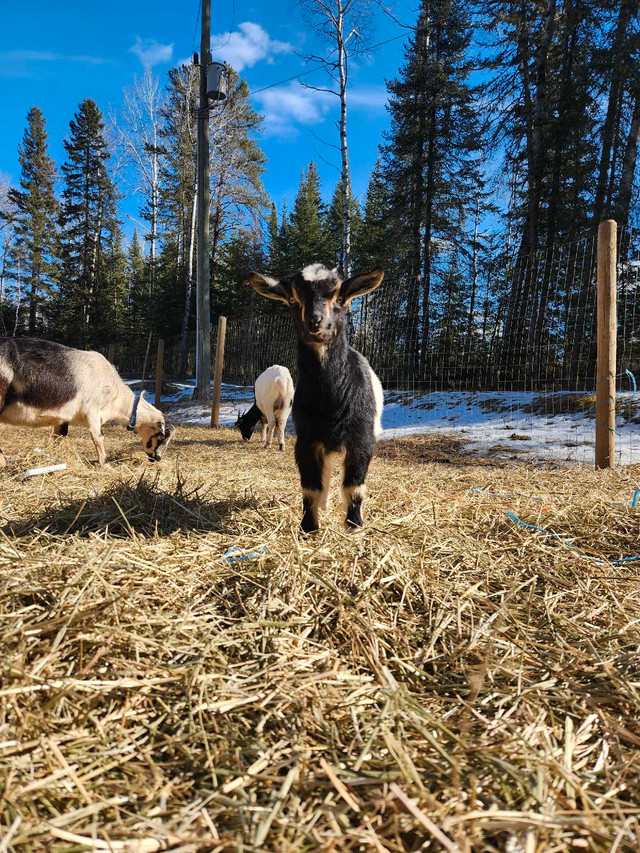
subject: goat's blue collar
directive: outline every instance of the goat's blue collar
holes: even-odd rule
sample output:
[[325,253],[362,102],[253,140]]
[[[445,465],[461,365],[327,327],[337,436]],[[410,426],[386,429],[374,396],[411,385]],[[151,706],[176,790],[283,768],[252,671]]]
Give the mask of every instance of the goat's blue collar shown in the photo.
[[134,400],[132,412],[130,420],[126,430],[132,431],[134,430],[136,421],[138,407],[142,394],[142,390],[136,390],[134,393]]

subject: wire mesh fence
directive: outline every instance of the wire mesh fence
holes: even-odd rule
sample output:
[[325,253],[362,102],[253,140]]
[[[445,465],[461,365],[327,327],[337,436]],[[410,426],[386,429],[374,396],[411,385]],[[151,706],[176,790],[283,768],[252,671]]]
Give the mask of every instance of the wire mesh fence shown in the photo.
[[[488,269],[473,282],[463,281],[451,270],[438,283],[438,298],[430,298],[423,281],[387,280],[376,292],[356,302],[349,322],[352,345],[366,356],[387,390],[384,425],[392,435],[438,429],[457,434],[479,452],[589,461],[593,460],[597,339],[597,235],[593,234],[574,242],[545,249],[523,258],[512,257],[501,270]],[[640,461],[640,402],[634,394],[635,378],[640,366],[640,232],[621,232],[618,247],[618,462]],[[263,369],[276,362],[288,366],[295,375],[295,333],[285,311],[279,316],[265,313],[229,321],[224,380],[240,384],[251,384]]]
[[[384,426],[389,436],[439,430],[452,434],[480,454],[593,461],[597,340],[597,234],[590,234],[576,241],[544,249],[527,256],[513,255],[467,275],[445,268],[427,285],[423,277],[407,281],[390,273],[377,291],[355,302],[348,323],[351,344],[366,356],[386,390]],[[634,391],[640,368],[640,231],[625,230],[618,237],[617,462],[640,462],[640,399]],[[289,367],[295,379],[297,338],[287,311],[257,304],[247,316],[228,319],[223,380],[228,384],[251,387],[262,370],[275,363]],[[165,346],[164,376],[194,375],[195,334],[187,342]],[[141,345],[116,352],[115,362],[120,370],[139,370],[144,356]],[[155,345],[147,361],[147,378],[155,371]],[[215,325],[211,349],[215,353]]]

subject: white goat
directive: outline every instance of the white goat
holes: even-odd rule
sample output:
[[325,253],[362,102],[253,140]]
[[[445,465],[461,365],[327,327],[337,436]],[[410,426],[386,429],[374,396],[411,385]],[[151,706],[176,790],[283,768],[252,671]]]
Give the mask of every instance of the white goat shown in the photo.
[[[144,399],[142,393],[134,393],[120,378],[112,364],[98,352],[73,349],[48,341],[26,338],[0,338],[0,423],[30,427],[53,426],[56,434],[65,435],[69,423],[88,427],[102,466],[107,463],[102,426],[111,421],[124,425],[140,437],[146,454],[153,462],[160,459],[175,428],[165,425],[164,415]],[[0,468],[7,462],[0,449]]]
[[291,375],[287,368],[279,365],[273,365],[260,374],[255,384],[255,403],[248,411],[239,417],[235,425],[239,428],[245,441],[249,440],[259,419],[262,423],[261,437],[266,449],[269,445],[276,429],[278,433],[279,450],[284,450],[284,435],[287,421],[291,411],[294,392],[294,387]]

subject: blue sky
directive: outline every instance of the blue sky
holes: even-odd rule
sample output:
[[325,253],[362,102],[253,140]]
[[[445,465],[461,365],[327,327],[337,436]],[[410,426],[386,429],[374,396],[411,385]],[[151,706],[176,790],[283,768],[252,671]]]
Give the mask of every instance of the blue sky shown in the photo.
[[[37,104],[47,119],[51,154],[59,165],[64,159],[63,138],[68,135],[68,124],[82,98],[93,97],[105,114],[120,109],[123,90],[148,63],[159,77],[199,48],[199,0],[186,0],[180,4],[159,0],[154,3],[117,0],[98,4],[87,0],[0,0],[0,88],[2,107],[0,142],[0,170],[16,183],[20,175],[17,154],[28,110]],[[256,94],[251,101],[266,120],[259,141],[269,160],[264,185],[279,207],[284,196],[292,204],[303,168],[313,158],[318,164],[325,194],[329,197],[337,179],[338,152],[324,143],[337,144],[337,97],[303,88],[298,81],[291,81]],[[247,79],[251,92],[308,70],[299,52],[318,53],[321,49],[305,25],[297,4],[286,0],[252,3],[245,0],[231,0],[224,5],[212,0],[212,45],[214,58],[227,60]],[[363,196],[383,130],[387,125],[385,80],[395,76],[402,61],[402,47],[408,32],[380,11],[372,22],[371,43],[387,41],[368,60],[354,61],[351,66],[349,129],[353,187],[357,195]],[[398,0],[392,6],[393,15],[404,24],[413,25],[416,15],[414,2]],[[321,70],[303,77],[312,85],[327,85]],[[136,199],[125,197],[122,206],[124,213],[135,213]]]

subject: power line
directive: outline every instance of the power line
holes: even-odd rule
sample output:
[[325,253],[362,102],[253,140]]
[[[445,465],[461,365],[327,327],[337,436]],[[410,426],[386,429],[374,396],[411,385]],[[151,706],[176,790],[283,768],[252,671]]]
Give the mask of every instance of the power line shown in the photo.
[[[320,63],[312,68],[299,74],[286,78],[285,79],[249,92],[247,98],[264,91],[287,83],[299,79],[325,67],[325,63]],[[382,46],[402,38],[405,38],[406,34],[404,33],[380,42],[368,48],[372,51]],[[410,28],[415,32],[418,28]]]
[[201,12],[202,0],[199,0],[196,21],[194,30],[194,34],[192,44],[192,54],[195,53],[196,42]]

